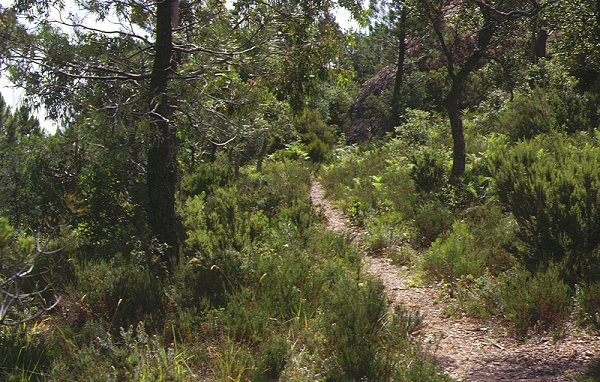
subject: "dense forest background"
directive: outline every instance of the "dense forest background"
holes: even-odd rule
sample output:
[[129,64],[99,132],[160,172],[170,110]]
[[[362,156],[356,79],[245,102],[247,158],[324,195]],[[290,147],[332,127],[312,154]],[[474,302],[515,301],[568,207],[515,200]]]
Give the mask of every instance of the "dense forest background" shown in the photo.
[[[591,0],[537,1],[488,0],[398,1],[322,0],[318,1],[120,0],[20,0],[0,8],[0,63],[2,74],[25,92],[24,104],[11,108],[0,97],[0,380],[424,381],[451,380],[416,334],[421,316],[401,306],[390,309],[380,281],[366,273],[362,253],[346,235],[329,232],[309,197],[310,182],[321,181],[329,197],[357,227],[365,228],[365,251],[408,267],[422,284],[436,283],[455,307],[449,314],[489,320],[522,339],[543,331],[561,332],[568,321],[594,337],[600,328],[600,2]],[[360,27],[359,31],[341,30],[333,13],[346,8]],[[41,128],[34,112],[42,106],[60,128],[52,135]]]

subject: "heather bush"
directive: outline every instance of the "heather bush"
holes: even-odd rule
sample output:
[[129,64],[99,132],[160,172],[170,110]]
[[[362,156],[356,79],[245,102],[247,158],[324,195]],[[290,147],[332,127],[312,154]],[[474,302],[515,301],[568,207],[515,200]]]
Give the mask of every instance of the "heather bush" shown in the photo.
[[503,205],[511,211],[518,225],[517,235],[522,244],[518,251],[531,272],[552,262],[564,263],[562,270],[565,278],[571,285],[582,279],[587,280],[597,279],[600,274],[599,248],[600,244],[600,148],[595,139],[585,141],[560,135],[538,137],[534,140],[518,143],[512,147],[501,145],[495,147],[489,157],[489,165],[495,181],[496,192]]
[[467,276],[476,278],[482,275],[485,271],[485,259],[481,255],[473,237],[467,224],[461,221],[455,221],[452,227],[452,230],[448,236],[443,238],[439,238],[434,242],[429,250],[423,257],[420,265],[425,272],[436,280],[443,280],[453,284],[457,280]]
[[561,280],[560,267],[555,264],[551,264],[545,269],[540,271],[533,275],[523,269],[517,267],[500,275],[498,279],[498,289],[497,296],[499,297],[500,313],[512,326],[517,334],[524,335],[531,329],[538,330],[555,328],[563,324],[571,312],[572,301],[569,287]]
[[324,122],[320,113],[317,110],[307,109],[297,118],[294,124],[301,137],[302,142],[305,144],[306,150],[311,160],[315,162],[323,162],[331,150],[336,140],[333,128],[329,126]]
[[575,302],[575,316],[580,324],[591,327],[598,331],[600,328],[600,282],[594,282],[590,283],[583,283],[575,286],[575,294],[574,298]]
[[418,190],[424,194],[440,190],[447,181],[446,177],[448,173],[447,166],[447,158],[444,152],[439,150],[424,147],[409,156],[409,159],[412,165],[410,174]]

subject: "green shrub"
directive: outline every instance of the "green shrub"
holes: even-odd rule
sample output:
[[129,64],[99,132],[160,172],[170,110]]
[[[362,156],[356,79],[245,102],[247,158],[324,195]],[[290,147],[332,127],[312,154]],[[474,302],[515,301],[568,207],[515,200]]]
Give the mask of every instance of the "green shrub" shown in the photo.
[[254,381],[278,381],[282,372],[285,368],[290,358],[290,347],[286,338],[280,335],[273,334],[275,335],[269,337],[268,340],[262,343],[258,352],[260,354],[258,362],[257,371],[252,379]]
[[455,221],[452,227],[452,231],[447,238],[438,238],[432,245],[430,249],[425,255],[422,260],[421,266],[425,272],[430,275],[435,279],[442,280],[453,283],[457,280],[468,276],[472,278],[476,278],[482,275],[485,271],[485,259],[481,255],[473,237],[467,224],[461,221]]
[[531,329],[546,329],[560,326],[568,318],[571,308],[571,298],[570,289],[561,279],[559,267],[553,264],[547,268],[533,275],[524,270],[517,268],[499,275],[498,292],[501,314],[510,322],[517,334],[524,335]]
[[312,161],[316,162],[320,162],[324,161],[331,150],[336,141],[333,129],[324,122],[319,112],[311,109],[307,109],[295,120],[295,126],[300,135],[302,142],[306,145],[306,149]]
[[406,109],[405,114],[406,122],[405,122],[399,126],[395,127],[395,135],[401,140],[411,146],[420,146],[424,145],[428,142],[430,134],[430,126],[432,123],[432,115],[428,112],[415,109]]
[[393,211],[387,211],[375,216],[368,220],[366,225],[369,234],[365,240],[370,252],[379,252],[383,251],[387,248],[397,247],[406,241],[409,235],[408,228],[404,223],[405,219],[401,213]]
[[232,186],[227,188],[218,188],[208,197],[202,194],[189,198],[181,209],[181,213],[184,220],[184,225],[187,229],[187,236],[183,250],[185,254],[192,256],[208,256],[213,253],[230,249],[239,250],[253,241],[261,238],[268,233],[270,223],[267,217],[260,211],[253,211],[245,209],[237,187]]
[[[36,238],[15,231],[6,218],[0,216],[0,328],[5,325],[14,325],[19,322],[26,321],[37,317],[53,305],[57,298],[51,288],[52,280],[47,279],[48,273],[54,275],[62,269],[71,274],[71,268],[67,262],[66,256],[58,253],[38,253]],[[65,274],[65,278],[71,278]],[[56,281],[64,281],[60,279]]]
[[514,141],[522,139],[530,139],[536,136],[544,133],[548,133],[557,129],[557,124],[555,112],[548,102],[546,95],[543,90],[538,88],[530,94],[517,94],[512,102],[508,103],[505,108],[500,114],[497,122],[499,126],[499,130],[507,133]]
[[410,175],[419,191],[425,194],[439,190],[446,182],[447,167],[446,166],[447,159],[445,153],[441,151],[427,147],[424,147],[409,156],[409,159],[412,165]]
[[23,325],[9,329],[4,328],[0,333],[0,379],[7,381],[18,381],[41,380],[48,370],[51,363],[51,357],[48,351],[48,346],[42,334],[36,331],[34,326]]
[[416,246],[423,248],[428,247],[437,237],[450,229],[454,219],[452,212],[438,200],[433,200],[424,203],[423,205],[419,206],[414,214],[412,223],[414,231],[414,242]]
[[148,327],[154,330],[162,326],[165,312],[164,303],[163,283],[161,279],[153,274],[148,268],[144,268],[135,263],[117,259],[109,262],[105,261],[80,265],[77,271],[77,292],[83,296],[91,309],[111,330],[116,331],[122,327],[126,328],[143,320]]
[[223,157],[219,157],[217,161],[212,163],[203,163],[194,167],[192,172],[183,176],[180,183],[180,191],[183,198],[196,196],[203,193],[208,194],[212,193],[217,188],[224,187],[233,181],[235,175],[232,166],[227,163]]
[[382,284],[371,279],[365,279],[357,278],[357,275],[347,274],[336,282],[332,290],[329,299],[330,308],[327,313],[326,330],[328,340],[336,355],[337,362],[346,380],[378,380],[382,371],[381,359],[379,355],[379,342],[378,333],[382,330],[384,317],[387,305],[384,297]]
[[485,204],[472,207],[463,212],[463,217],[465,222],[469,227],[473,240],[473,248],[476,248],[480,258],[485,262],[486,269],[490,272],[491,275],[496,275],[511,268],[517,261],[509,249],[514,245],[516,237],[516,224],[514,220],[510,215],[506,215],[498,202],[491,201]]
[[513,147],[499,146],[489,157],[490,169],[495,179],[497,194],[502,204],[512,212],[519,226],[518,236],[524,245],[520,252],[531,271],[553,262],[565,262],[564,273],[569,283],[573,284],[582,279],[597,279],[600,274],[600,155],[600,147],[596,142],[582,143],[561,134],[518,143]]
[[581,285],[576,285],[575,298],[575,313],[578,321],[585,326],[590,326],[600,331],[600,282],[594,282],[592,283],[585,283]]
[[437,196],[446,205],[455,211],[463,210],[473,206],[484,204],[491,196],[490,187],[491,181],[491,177],[483,175],[479,175],[475,174],[471,171],[467,171],[463,176],[460,182],[454,183],[447,183],[443,185]]
[[285,145],[285,148],[280,149],[276,151],[269,155],[269,160],[274,162],[293,161],[305,161],[311,159],[307,151],[306,152],[306,147],[299,141],[295,141]]
[[219,381],[249,381],[256,369],[256,363],[250,349],[243,345],[232,341],[231,339],[227,339],[227,341],[212,351],[214,360],[213,373],[217,376]]
[[68,353],[60,355],[54,362],[48,379],[52,380],[116,381],[120,380],[137,381],[175,381],[192,380],[193,374],[188,364],[189,358],[176,342],[166,345],[156,336],[149,334],[141,321],[135,328],[131,326],[127,329],[121,328],[116,335],[104,332],[97,336],[89,343],[79,348],[72,348]]

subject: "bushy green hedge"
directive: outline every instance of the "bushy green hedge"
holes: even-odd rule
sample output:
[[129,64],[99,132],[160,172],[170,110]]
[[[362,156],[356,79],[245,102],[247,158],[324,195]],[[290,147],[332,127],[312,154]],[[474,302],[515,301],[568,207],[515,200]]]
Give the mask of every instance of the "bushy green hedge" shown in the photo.
[[569,282],[573,283],[582,278],[597,280],[600,275],[600,147],[595,139],[582,140],[559,134],[550,136],[541,136],[533,140],[518,143],[511,147],[505,144],[498,144],[489,157],[490,169],[495,179],[497,195],[505,207],[511,211],[519,225],[518,236],[523,244],[520,251],[530,269],[535,270],[552,262],[563,263],[565,276]]
[[323,162],[331,150],[336,140],[334,133],[334,129],[326,124],[318,111],[310,109],[306,109],[295,121],[295,126],[300,135],[301,139],[305,146],[311,160],[315,162]]

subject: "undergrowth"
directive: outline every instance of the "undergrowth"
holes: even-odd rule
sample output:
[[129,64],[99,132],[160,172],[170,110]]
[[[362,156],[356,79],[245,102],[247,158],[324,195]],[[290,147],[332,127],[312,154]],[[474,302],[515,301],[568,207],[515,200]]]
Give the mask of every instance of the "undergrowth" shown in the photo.
[[[261,173],[243,167],[238,179],[213,167],[190,176],[180,194],[179,209],[187,235],[179,264],[166,277],[157,275],[155,254],[143,248],[99,259],[69,260],[73,265],[73,277],[64,283],[65,297],[57,311],[44,321],[34,322],[12,329],[3,328],[1,334],[0,378],[4,380],[41,380],[250,381],[360,381],[396,381],[449,380],[412,333],[419,327],[420,316],[400,307],[390,310],[380,282],[367,275],[363,268],[361,256],[348,237],[328,232],[310,206],[309,193],[310,172],[306,161],[266,162]],[[388,235],[383,227],[381,240],[399,242],[402,238]],[[380,224],[390,228],[398,220],[391,216]]]
[[[396,128],[396,135],[377,142],[338,151],[336,160],[322,168],[320,176],[327,193],[355,225],[363,225],[368,231],[365,242],[369,251],[410,267],[423,281],[440,284],[454,303],[451,314],[464,314],[502,321],[519,337],[532,331],[559,330],[571,316],[584,328],[597,330],[600,307],[597,300],[598,269],[598,186],[598,136],[589,132],[589,121],[579,129],[564,113],[573,113],[568,107],[548,111],[549,105],[559,102],[553,93],[544,95],[538,90],[532,97],[547,100],[535,106],[523,94],[501,108],[465,116],[465,128],[469,134],[469,167],[459,182],[450,183],[447,178],[450,156],[442,134],[446,122],[430,112],[407,111],[407,120]],[[495,133],[500,123],[511,125],[507,135]],[[518,115],[521,109],[528,109],[528,114]],[[552,120],[544,120],[544,115],[552,115]]]

